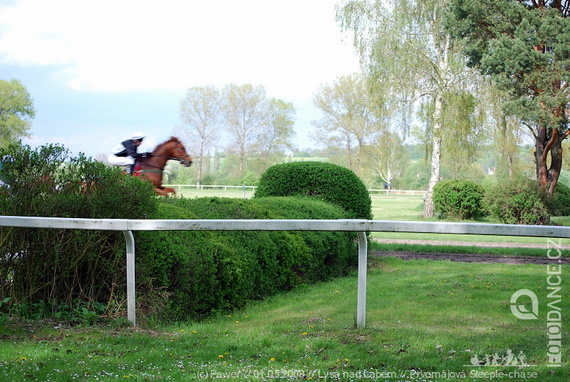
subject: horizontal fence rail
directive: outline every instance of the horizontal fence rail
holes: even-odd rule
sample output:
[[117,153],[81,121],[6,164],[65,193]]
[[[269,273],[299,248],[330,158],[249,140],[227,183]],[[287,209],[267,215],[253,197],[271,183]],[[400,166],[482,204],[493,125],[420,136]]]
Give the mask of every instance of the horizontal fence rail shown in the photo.
[[[230,191],[243,190],[248,190],[255,191],[258,186],[232,185],[207,185],[185,184],[169,184],[162,186],[167,187],[174,188],[178,190],[187,189],[192,189],[203,190],[207,189],[218,190]],[[422,196],[426,194],[426,190],[409,190],[387,189],[369,189],[368,192],[372,195],[401,195]]]
[[127,300],[128,320],[136,326],[135,299],[135,242],[131,231],[175,231],[184,230],[207,231],[333,231],[356,232],[358,236],[358,286],[357,309],[357,327],[365,328],[367,249],[366,232],[396,232],[506,236],[561,238],[570,238],[570,227],[555,226],[515,225],[500,224],[398,221],[364,220],[351,219],[343,220],[270,220],[266,219],[252,220],[228,219],[215,220],[207,219],[168,220],[126,219],[98,219],[42,217],[0,216],[0,226],[12,227],[66,229],[107,230],[122,231],[125,235],[127,258]]

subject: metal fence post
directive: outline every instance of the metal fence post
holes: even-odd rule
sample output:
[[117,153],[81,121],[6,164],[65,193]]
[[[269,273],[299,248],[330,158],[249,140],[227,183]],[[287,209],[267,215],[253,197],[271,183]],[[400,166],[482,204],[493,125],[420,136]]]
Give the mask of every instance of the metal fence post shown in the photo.
[[366,306],[367,262],[367,239],[366,232],[357,232],[358,242],[358,286],[357,309],[357,328],[365,328],[366,324]]
[[122,231],[125,237],[126,245],[127,290],[127,306],[128,320],[133,324],[131,325],[136,326],[135,293],[135,246],[134,237],[131,231]]

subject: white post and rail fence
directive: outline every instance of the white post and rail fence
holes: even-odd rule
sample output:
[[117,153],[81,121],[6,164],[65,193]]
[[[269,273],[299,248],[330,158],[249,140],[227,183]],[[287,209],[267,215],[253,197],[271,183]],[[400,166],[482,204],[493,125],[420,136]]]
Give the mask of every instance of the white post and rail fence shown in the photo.
[[570,238],[570,227],[554,226],[539,226],[471,223],[393,221],[361,220],[207,220],[192,219],[186,220],[104,219],[0,216],[0,226],[32,228],[103,230],[123,231],[126,243],[127,293],[127,315],[130,322],[136,326],[135,297],[135,242],[132,231],[173,231],[184,230],[207,231],[333,231],[356,232],[358,239],[358,280],[357,303],[357,328],[364,328],[366,324],[367,240],[366,233],[371,232],[398,232],[421,233],[458,234],[534,237],[566,239]]
[[[258,186],[232,185],[205,185],[197,184],[199,185],[191,184],[166,184],[162,186],[173,188],[178,191],[189,190],[208,190],[235,191],[243,191],[245,199],[248,191],[251,196],[255,191]],[[372,195],[389,195],[424,196],[426,192],[425,190],[408,190],[386,189],[369,189],[368,192]]]

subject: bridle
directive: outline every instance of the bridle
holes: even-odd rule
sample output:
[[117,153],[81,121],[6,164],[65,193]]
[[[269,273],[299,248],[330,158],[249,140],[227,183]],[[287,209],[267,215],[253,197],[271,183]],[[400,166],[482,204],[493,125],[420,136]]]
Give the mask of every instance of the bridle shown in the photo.
[[[184,165],[188,164],[192,164],[192,160],[191,159],[189,160],[183,159],[179,157],[175,157],[162,155],[159,154],[149,153],[149,157],[156,157],[165,158],[168,160],[173,160],[180,161],[180,163]],[[162,167],[153,165],[148,163],[144,163],[145,166],[162,169]],[[183,145],[179,142],[175,142],[175,148],[177,148]],[[189,158],[188,154],[186,152],[186,156]]]

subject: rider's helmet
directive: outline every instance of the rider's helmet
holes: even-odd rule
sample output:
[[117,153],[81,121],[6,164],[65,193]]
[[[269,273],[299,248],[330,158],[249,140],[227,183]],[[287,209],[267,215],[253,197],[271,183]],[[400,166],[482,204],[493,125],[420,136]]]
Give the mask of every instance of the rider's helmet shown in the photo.
[[132,140],[143,140],[145,138],[145,134],[141,132],[136,132],[132,134],[131,139]]

